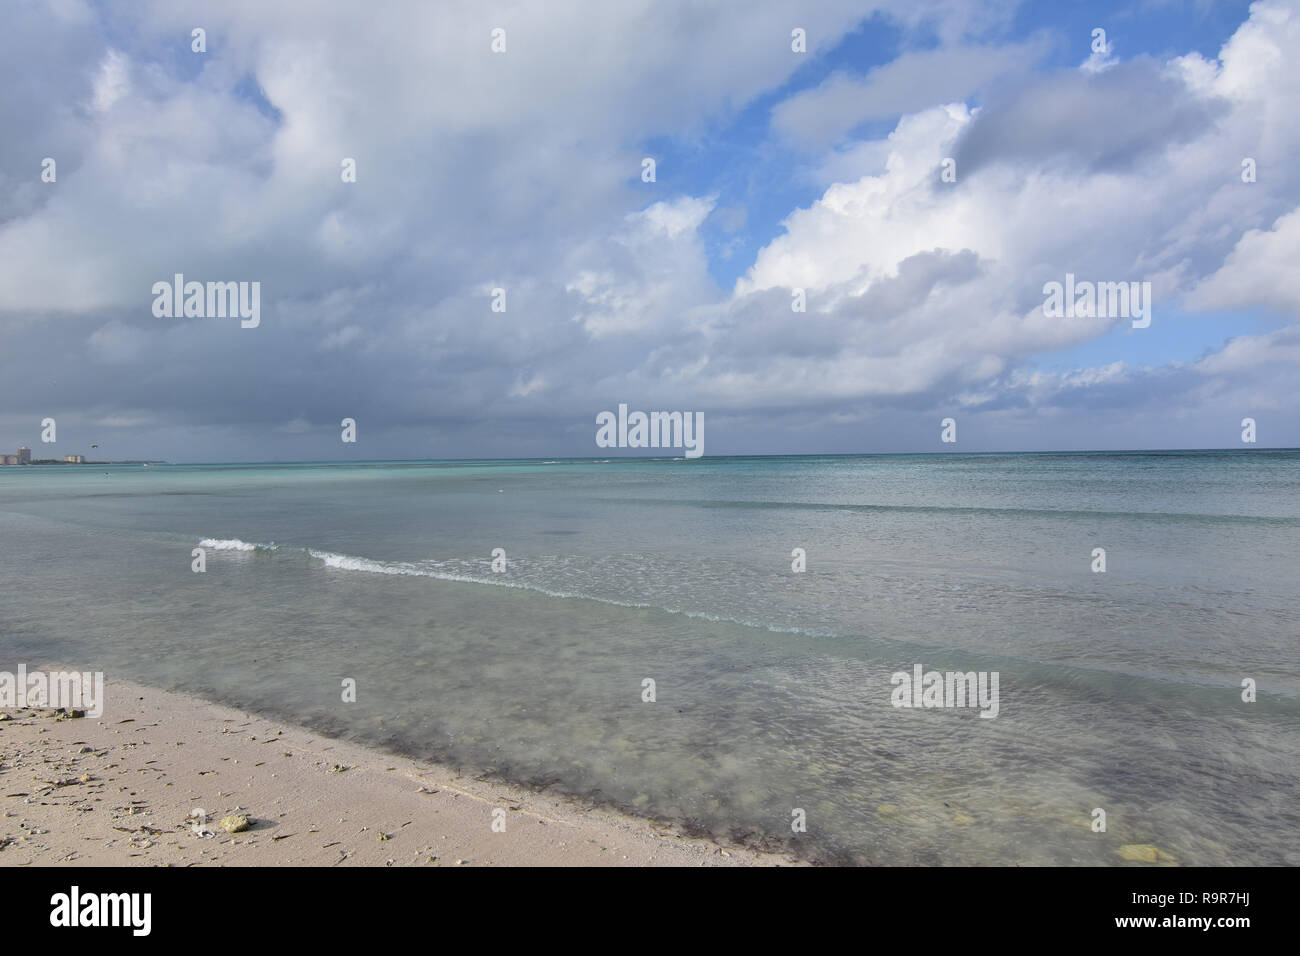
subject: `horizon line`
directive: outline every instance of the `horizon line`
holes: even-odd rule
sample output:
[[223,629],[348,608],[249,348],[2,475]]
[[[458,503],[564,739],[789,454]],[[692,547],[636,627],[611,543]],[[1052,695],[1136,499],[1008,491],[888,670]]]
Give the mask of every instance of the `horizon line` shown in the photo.
[[[502,463],[580,462],[693,461],[744,459],[913,457],[973,456],[1022,455],[1153,454],[1228,452],[1275,452],[1300,451],[1300,447],[1290,446],[1235,447],[1228,447],[1001,450],[969,451],[857,452],[781,453],[706,455],[691,459],[678,455],[541,456],[521,458],[472,457],[468,458],[303,459],[299,460],[264,459],[193,461],[154,459],[124,460],[120,463],[143,463],[185,466],[222,465],[326,465]],[[115,464],[111,460],[85,464]]]

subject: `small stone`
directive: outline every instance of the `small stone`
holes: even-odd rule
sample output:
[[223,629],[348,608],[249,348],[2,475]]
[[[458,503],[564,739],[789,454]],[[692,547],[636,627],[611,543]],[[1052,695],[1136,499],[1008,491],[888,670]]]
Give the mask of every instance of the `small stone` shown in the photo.
[[223,818],[220,822],[220,826],[229,833],[235,833],[244,831],[249,828],[249,818],[243,814],[232,814]]

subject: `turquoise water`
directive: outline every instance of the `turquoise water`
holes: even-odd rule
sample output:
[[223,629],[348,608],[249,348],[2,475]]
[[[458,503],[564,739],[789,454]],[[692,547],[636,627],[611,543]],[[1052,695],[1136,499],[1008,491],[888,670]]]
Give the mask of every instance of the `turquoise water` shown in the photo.
[[[337,735],[675,820],[694,830],[783,845],[819,860],[900,864],[1120,864],[1123,844],[1153,844],[1182,864],[1300,864],[1300,664],[1297,660],[1300,451],[1253,451],[587,461],[0,468],[0,670],[55,660],[294,719]],[[999,673],[999,716],[981,720],[973,708],[894,708],[890,674],[923,668]],[[205,541],[207,572],[191,572],[191,550]],[[807,573],[791,573],[792,548],[806,549]],[[341,702],[340,682],[357,680],[358,702]],[[1107,833],[1091,832],[1092,809],[1107,811]],[[1241,701],[1245,677],[1258,683],[1258,702]],[[791,832],[793,809],[806,811],[807,833]],[[1091,572],[1096,547],[1106,549],[1107,572]],[[492,572],[492,549],[505,549],[506,572]],[[643,679],[655,680],[657,700],[642,702]]]

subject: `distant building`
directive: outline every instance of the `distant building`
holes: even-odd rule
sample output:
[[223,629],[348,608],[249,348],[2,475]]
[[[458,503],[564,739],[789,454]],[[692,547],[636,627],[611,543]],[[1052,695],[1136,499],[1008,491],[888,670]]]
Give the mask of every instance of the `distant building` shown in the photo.
[[18,464],[30,464],[31,460],[31,450],[25,446],[20,446],[17,454]]
[[0,465],[19,465],[19,455],[0,455]]
[[84,457],[80,455],[65,456],[64,461],[66,463],[84,464]]

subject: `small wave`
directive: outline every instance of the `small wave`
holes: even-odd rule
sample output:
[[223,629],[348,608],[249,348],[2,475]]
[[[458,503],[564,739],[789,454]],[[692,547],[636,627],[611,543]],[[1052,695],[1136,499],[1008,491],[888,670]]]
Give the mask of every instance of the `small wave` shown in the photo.
[[274,543],[264,544],[246,542],[239,539],[221,539],[205,538],[199,542],[199,546],[214,550],[226,550],[248,552],[258,550],[275,551],[279,548]]
[[522,590],[558,599],[581,600],[630,609],[652,609],[689,618],[756,628],[779,634],[790,634],[807,637],[833,637],[838,635],[830,631],[783,626],[759,621],[667,606],[662,604],[623,600],[583,592],[550,588],[531,582],[504,580],[498,575],[489,572],[481,575],[448,570],[435,566],[446,562],[425,562],[420,564],[382,561],[308,548],[303,551],[332,569],[389,575],[424,577],[443,581]]
[[384,562],[331,552],[307,549],[309,555],[324,562],[327,567],[345,570],[394,575],[409,575],[426,576],[412,565],[392,562]]
[[[737,616],[719,615],[703,611],[633,600],[624,600],[585,592],[554,588],[531,582],[515,580],[503,580],[503,576],[487,571],[481,574],[466,573],[465,562],[427,560],[419,563],[385,561],[309,548],[291,547],[283,550],[275,544],[251,543],[236,539],[223,540],[203,539],[202,546],[223,550],[289,552],[308,555],[334,570],[388,575],[422,577],[444,581],[520,590],[558,599],[589,601],[605,605],[638,610],[650,609],[685,617],[760,629],[771,633],[816,638],[841,636],[833,631],[786,626]],[[447,570],[446,564],[460,564],[459,570]]]
[[[392,575],[402,575],[424,577],[451,582],[470,583],[528,590],[559,598],[573,598],[603,601],[583,594],[552,590],[526,583],[496,580],[491,575],[479,576],[440,569],[403,562],[387,562],[331,552],[307,549],[309,555],[324,562],[327,567],[343,570]],[[620,602],[604,601],[630,607],[652,607],[644,604],[624,604]]]

